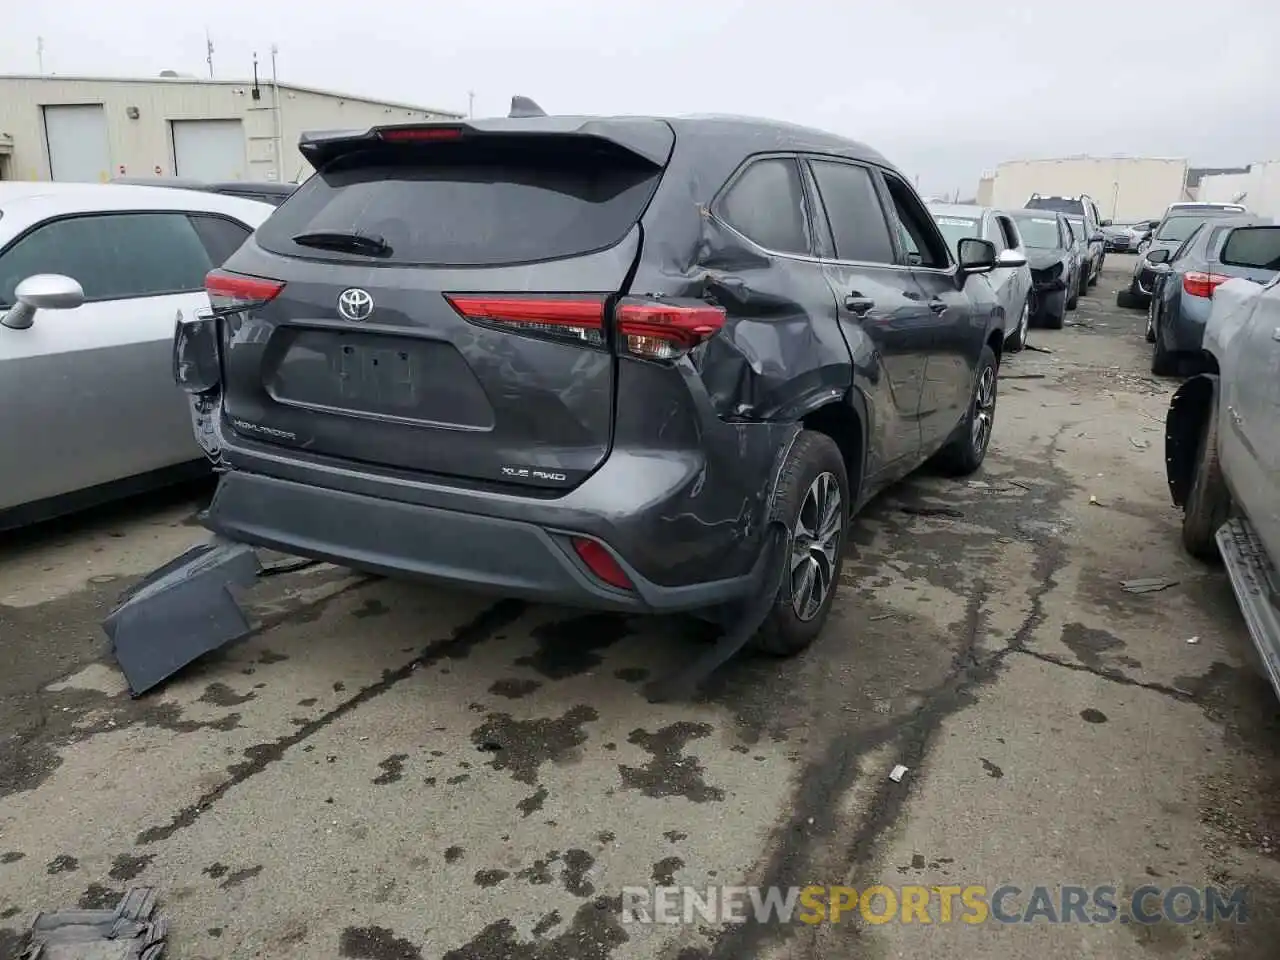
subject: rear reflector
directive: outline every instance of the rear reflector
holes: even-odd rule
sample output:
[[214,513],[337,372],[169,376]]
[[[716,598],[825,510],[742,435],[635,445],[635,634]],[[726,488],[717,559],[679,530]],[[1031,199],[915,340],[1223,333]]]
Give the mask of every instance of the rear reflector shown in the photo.
[[388,142],[410,142],[415,143],[454,140],[460,139],[463,135],[462,129],[454,127],[399,127],[379,130],[378,134],[379,138]]
[[620,303],[616,313],[620,343],[630,354],[647,359],[669,360],[678,358],[720,331],[726,320],[725,309],[701,302],[677,303],[648,300],[627,299]]
[[215,311],[222,311],[242,309],[260,305],[274,299],[286,285],[279,281],[242,275],[216,269],[207,274],[205,282],[206,292]]
[[602,545],[596,541],[575,536],[572,540],[575,551],[583,562],[594,575],[605,583],[620,589],[633,590],[634,586],[621,566],[611,553]]
[[478,295],[445,295],[456,311],[468,320],[482,324],[512,328],[516,331],[558,339],[566,339],[601,348],[605,344],[603,325],[604,303],[602,298],[526,297],[513,297]]
[[1204,298],[1211,298],[1215,289],[1229,278],[1221,275],[1192,271],[1184,275],[1183,282],[1183,288],[1186,293],[1192,296]]

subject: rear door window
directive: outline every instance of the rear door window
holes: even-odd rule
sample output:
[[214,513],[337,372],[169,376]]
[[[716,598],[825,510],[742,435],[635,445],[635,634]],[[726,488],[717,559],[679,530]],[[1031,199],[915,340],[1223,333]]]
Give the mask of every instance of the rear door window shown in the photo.
[[788,157],[772,157],[751,162],[731,183],[728,189],[715,205],[716,212],[726,223],[764,249],[781,253],[808,255],[812,250],[802,185],[796,160]]
[[188,217],[184,213],[147,212],[75,216],[47,222],[26,233],[0,254],[0,306],[13,306],[15,287],[27,277],[43,272],[70,276],[82,285],[86,301],[119,300],[203,290],[205,276],[214,263]]
[[[602,250],[619,243],[640,218],[661,176],[661,168],[628,152],[605,147],[587,137],[578,145],[513,139],[500,144],[459,146],[433,145],[420,150],[404,146],[334,161],[301,185],[258,230],[257,243],[271,252],[312,259],[462,266],[499,265],[557,259]],[[383,239],[390,252],[376,257],[356,252],[299,245],[292,238],[306,233],[359,234]]]
[[944,269],[950,266],[951,259],[942,237],[932,217],[911,188],[895,176],[885,173],[883,177],[894,209],[897,231],[908,265]]
[[810,165],[818,188],[834,242],[836,258],[842,260],[886,264],[892,264],[895,260],[889,227],[870,170],[855,164],[822,160],[811,160]]
[[204,214],[191,214],[190,219],[214,266],[220,266],[242,245],[252,232],[247,226],[226,217]]

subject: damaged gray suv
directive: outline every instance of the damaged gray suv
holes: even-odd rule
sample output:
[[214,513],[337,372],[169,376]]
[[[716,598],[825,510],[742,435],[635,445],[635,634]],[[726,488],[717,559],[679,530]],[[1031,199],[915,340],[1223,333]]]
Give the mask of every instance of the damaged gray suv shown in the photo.
[[[731,611],[781,582],[753,646],[783,656],[803,649],[820,633],[837,587],[850,518],[875,492],[935,455],[958,474],[980,466],[991,436],[1005,322],[985,274],[997,265],[991,243],[965,238],[950,252],[912,185],[876,152],[843,138],[782,124],[735,118],[569,118],[544,116],[378,128],[304,137],[299,147],[316,171],[206,283],[214,310],[180,322],[175,343],[175,376],[190,395],[198,438],[222,476],[204,522],[224,538],[371,571],[588,608],[633,612]],[[765,531],[784,527],[786,557],[769,580]]]

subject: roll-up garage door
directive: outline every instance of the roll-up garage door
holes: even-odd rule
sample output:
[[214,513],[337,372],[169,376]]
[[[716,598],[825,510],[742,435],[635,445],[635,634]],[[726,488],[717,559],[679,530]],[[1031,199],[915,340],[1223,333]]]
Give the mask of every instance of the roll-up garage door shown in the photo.
[[47,105],[43,107],[45,130],[52,181],[105,182],[111,177],[111,163],[106,120],[103,107],[99,104],[80,105]]
[[244,179],[246,171],[246,142],[241,120],[173,120],[172,127],[176,176],[212,182]]

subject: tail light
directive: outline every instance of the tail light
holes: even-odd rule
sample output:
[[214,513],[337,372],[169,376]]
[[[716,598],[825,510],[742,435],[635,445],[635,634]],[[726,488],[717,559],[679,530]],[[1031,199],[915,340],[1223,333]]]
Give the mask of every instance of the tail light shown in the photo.
[[205,289],[215,313],[219,314],[254,308],[262,305],[277,297],[286,285],[280,281],[244,275],[221,270],[213,270],[206,275]]
[[616,313],[620,347],[633,355],[649,359],[666,360],[676,359],[720,331],[727,318],[723,308],[696,301],[684,303],[634,299],[624,299],[618,306]]
[[560,340],[569,340],[596,347],[604,347],[606,343],[604,332],[604,302],[602,298],[498,297],[471,295],[446,295],[446,299],[461,315],[472,322]]
[[576,553],[592,573],[603,582],[620,589],[633,590],[634,586],[616,558],[600,543],[591,539],[580,537],[573,537],[572,543]]
[[1211,298],[1215,289],[1229,278],[1221,275],[1193,271],[1184,275],[1183,282],[1183,288],[1186,293],[1192,296],[1204,298]]
[[[597,347],[607,346],[604,299],[596,297],[519,297],[451,294],[445,296],[455,310],[470,321],[484,325]],[[720,331],[726,320],[725,309],[698,301],[666,301],[647,298],[624,298],[614,311],[618,350],[640,358],[656,360],[675,360]]]

